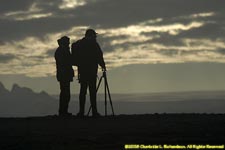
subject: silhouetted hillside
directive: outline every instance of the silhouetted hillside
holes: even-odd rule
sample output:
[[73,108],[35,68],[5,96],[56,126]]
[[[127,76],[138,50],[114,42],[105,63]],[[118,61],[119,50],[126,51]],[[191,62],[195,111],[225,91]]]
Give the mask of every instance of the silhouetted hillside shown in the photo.
[[1,97],[9,94],[9,92],[0,81],[0,95]]
[[31,89],[24,87],[20,87],[19,85],[15,84],[13,86],[11,90],[12,91],[9,91],[4,87],[2,83],[0,83],[0,98],[1,96],[0,103],[0,116],[3,117],[12,116],[10,117],[27,116],[34,116],[47,115],[56,113],[56,108],[57,103],[56,100],[43,91],[39,93],[34,93]]

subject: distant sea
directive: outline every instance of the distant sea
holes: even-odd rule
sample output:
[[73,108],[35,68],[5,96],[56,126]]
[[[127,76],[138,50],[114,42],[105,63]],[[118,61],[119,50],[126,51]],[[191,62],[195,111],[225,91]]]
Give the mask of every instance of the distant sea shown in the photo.
[[[123,114],[152,114],[159,113],[157,114],[166,113],[225,113],[225,91],[199,91],[195,92],[175,92],[161,93],[123,94],[111,94],[113,108],[116,115]],[[30,90],[20,89],[15,92],[9,92],[1,96],[0,103],[0,117],[18,117],[39,116],[54,115],[58,113],[58,95],[49,95],[45,92],[39,93],[34,93]],[[69,111],[75,115],[78,113],[79,109],[78,95],[71,95],[71,101],[69,107]],[[105,101],[104,94],[98,94],[97,100],[97,104],[99,112],[103,115],[105,114]],[[109,98],[107,96],[107,113],[108,115],[112,114],[112,108],[110,104]],[[87,95],[86,106],[86,114],[90,106],[89,94]]]
[[[153,93],[131,94],[113,94],[111,95],[113,107],[116,114],[143,114],[166,113],[225,113],[225,91],[197,91],[195,92],[179,92],[157,93]],[[98,107],[99,111],[103,114],[105,113],[105,101],[104,94],[98,94]],[[70,108],[71,111],[74,112],[78,111],[78,95],[72,95],[71,100],[72,102]],[[112,109],[108,97],[107,98],[107,111],[109,115]],[[87,95],[86,109],[87,111],[90,105],[89,100],[89,96]],[[58,96],[53,96],[56,98]]]

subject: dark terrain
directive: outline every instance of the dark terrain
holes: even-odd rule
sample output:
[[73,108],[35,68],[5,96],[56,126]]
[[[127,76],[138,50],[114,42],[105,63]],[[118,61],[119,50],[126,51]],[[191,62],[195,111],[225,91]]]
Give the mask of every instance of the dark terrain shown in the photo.
[[113,117],[112,116],[97,118],[93,118],[89,117],[85,118],[79,118],[75,117],[67,118],[60,118],[56,116],[35,117],[19,118],[0,118],[0,150],[23,150],[27,149],[32,150],[61,150],[92,149],[105,149],[103,150],[112,149],[124,149],[124,144],[225,144],[225,114],[148,114],[144,115],[121,115]]

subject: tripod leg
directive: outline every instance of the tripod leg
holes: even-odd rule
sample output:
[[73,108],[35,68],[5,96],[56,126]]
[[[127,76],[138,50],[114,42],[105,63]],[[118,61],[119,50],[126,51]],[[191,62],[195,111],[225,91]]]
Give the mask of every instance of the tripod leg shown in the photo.
[[100,79],[96,89],[96,94],[100,86],[103,76],[100,78]]
[[87,115],[88,117],[91,110],[92,107],[90,105]]
[[104,77],[104,81],[105,81],[104,85],[105,93],[105,116],[107,116],[107,90],[106,81],[106,77]]
[[[96,93],[97,93],[101,83],[103,77],[103,75],[100,79],[96,89]],[[90,106],[88,111],[87,116],[89,116],[89,114],[92,108],[92,106]]]
[[108,94],[111,107],[113,116],[114,116],[114,111],[112,102],[109,88],[107,78],[105,76],[106,85]]

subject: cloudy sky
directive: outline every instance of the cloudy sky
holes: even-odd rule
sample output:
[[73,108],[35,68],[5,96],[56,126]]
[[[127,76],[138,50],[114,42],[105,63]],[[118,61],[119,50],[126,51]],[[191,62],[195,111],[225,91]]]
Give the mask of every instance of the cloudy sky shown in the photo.
[[[225,90],[225,0],[18,0],[1,0],[0,5],[0,80],[6,87],[10,89],[13,83],[29,87],[37,91],[44,90],[52,94],[58,93],[58,85],[55,78],[55,67],[54,52],[57,47],[56,40],[65,34],[70,37],[72,42],[81,38],[87,28],[94,28],[99,33],[98,40],[104,53],[104,57],[108,68],[108,76],[112,93],[129,93],[152,92],[179,91],[214,90]],[[78,85],[76,81],[72,86],[74,93],[78,93]]]

